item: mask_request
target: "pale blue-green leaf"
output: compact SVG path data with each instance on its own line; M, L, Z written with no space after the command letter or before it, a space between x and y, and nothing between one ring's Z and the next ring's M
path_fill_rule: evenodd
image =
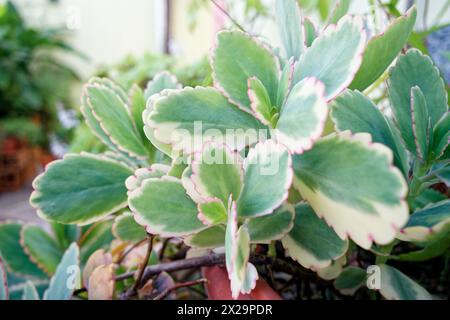
M31 281L27 281L23 290L22 299L23 300L39 300L39 295L37 290L33 283Z
M80 276L79 257L79 249L76 243L73 243L65 252L58 266L54 275L50 281L49 287L44 294L44 300L67 300L71 299L73 292L79 285L81 274Z
M305 43L304 34L301 23L301 18L299 8L296 0L277 0L276 3L275 12L278 28L279 35L282 42L286 59L290 59L292 57L298 61L305 48Z

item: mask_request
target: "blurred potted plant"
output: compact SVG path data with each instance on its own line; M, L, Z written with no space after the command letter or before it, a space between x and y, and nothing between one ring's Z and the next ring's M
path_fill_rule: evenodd
M60 29L39 30L28 26L13 3L9 1L0 6L0 144L1 156L9 159L0 159L3 163L2 172L4 173L9 170L5 163L17 167L17 162L13 161L14 154L23 149L28 149L30 155L32 147L40 147L44 158L49 158L48 154L49 138L54 132L61 132L57 118L57 105L65 106L70 105L70 87L78 77L74 70L54 57L53 52L56 50L79 54L64 41ZM36 160L49 161L41 158ZM1 185L5 185L4 180Z

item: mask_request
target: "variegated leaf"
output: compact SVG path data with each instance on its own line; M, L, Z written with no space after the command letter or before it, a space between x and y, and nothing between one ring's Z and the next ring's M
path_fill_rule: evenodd
M302 203L295 206L295 217L294 224L291 230L282 240L283 245L289 255L303 266L316 271L323 268L329 267L333 261L338 259L344 255L348 247L348 242L341 239L323 220L318 217L311 207L308 204Z
M226 143L233 149L240 149L259 140L257 130L266 128L250 114L239 109L232 105L214 88L197 87L195 88L185 88L181 90L173 90L149 100L149 106L144 114L145 130L148 137L153 143L156 139L156 146L165 152L170 154L172 148L176 152L182 151L189 153L195 150L199 150L203 145L197 141L205 142L213 140L218 143ZM247 88L247 79L245 79L245 88Z
M363 21L359 18L353 18L347 16L341 19L337 25L330 25L324 31L312 44L301 57L296 67L294 78L294 84L295 84L306 78L312 77L317 79L325 85L325 99L331 100L344 90L352 81L361 64L363 51L365 46L366 35L363 29Z
M225 246L225 228L221 225L216 225L218 226L213 226L198 233L194 235L188 237L183 240L187 245L195 248L206 249L213 249L223 247Z
M383 114L374 104L370 99L358 91L347 90L347 91L335 99L331 105L331 117L337 130L341 132L348 130L355 133L365 132L371 134L373 141L384 144L392 150L394 154L394 163L403 173L406 178L409 171L408 161L406 149L394 130L395 129L389 122Z
M419 87L416 86L411 89L411 112L412 128L415 145L415 153L418 157L424 161L428 160L429 144L429 140L432 133L430 127L431 123L430 119L428 115L428 109L425 98L422 92Z
M121 99L117 93L108 87L95 83L90 83L85 86L84 92L87 105L91 110L95 118L99 123L101 128L108 136L111 141L122 151L127 153L131 156L142 159L146 158L148 154L138 131L132 119L130 111L128 107Z
M227 211L223 202L223 201L217 198L212 198L205 201L201 201L203 202L198 203L198 218L206 225L213 225L225 222L227 221Z
M392 110L406 146L411 152L415 153L416 147L412 128L411 107L411 89L416 86L420 88L425 98L428 114L431 120L431 126L434 127L444 114L448 111L447 98L444 81L440 76L440 72L429 57L424 55L419 51L415 49L411 49L405 54L400 56L395 65L389 72L389 83L388 87Z
M127 211L115 219L112 229L112 231L115 237L123 241L137 242L146 238L147 234L144 228L136 222L132 213Z
M393 267L383 264L379 265L380 271L381 283L380 292L383 297L389 300L432 300L431 295L422 287L413 280L402 273Z
M196 189L207 201L215 199L220 199L226 207L231 194L233 200L238 199L242 189L243 177L242 160L238 153L232 151L225 145L218 145L213 143L209 143L203 148L201 152L195 154L192 164L192 172L191 179Z
M233 299L237 299L241 293L245 294L251 292L256 285L256 281L258 278L258 274L255 267L249 262L250 252L250 236L246 226L241 226L238 230L238 217L235 202L230 201L228 212L228 221L225 238L226 265L230 281L232 295Z
M150 233L168 237L190 235L198 232L206 228L197 217L197 206L186 193L180 180L173 177L165 176L161 178L150 178L143 181L142 185L138 188L129 192L128 197L129 206L135 214L135 218L138 223L146 227L147 231Z
M37 278L47 278L46 274L35 264L31 260L24 250L20 243L22 224L17 222L10 222L6 222L0 223L0 255L7 270L19 276Z
M126 179L125 184L128 190L131 191L135 189L140 187L143 181L150 178L159 178L168 175L170 168L169 166L158 164L154 164L147 168L140 168L135 171L134 174Z
M281 110L279 119L274 132L274 137L276 141L286 146L292 153L301 153L312 148L314 142L320 137L323 132L328 113L327 104L324 94L324 85L313 78L307 78L296 84L288 96L286 101Z
M409 215L408 208L405 198L407 193L407 185L400 171L392 165L393 157L391 150L380 144L372 142L370 134L362 133L352 135L348 131L328 136L317 142L312 150L301 155L294 157L294 185L300 192L303 198L309 202L316 213L328 223L342 239L350 238L360 246L366 249L370 248L373 242L380 244L388 244L394 239L397 233L406 223Z
M277 87L278 83L279 69L278 61L271 51L255 39L244 33L239 31L222 31L217 34L217 43L212 55L211 60L215 87L224 93L227 98L242 109L250 110L250 101L247 92L247 80L252 77L257 77L262 83L266 89L273 106L276 101ZM240 52L246 54L235 54Z
M433 140L432 138L433 144L431 150L431 159L439 159L443 156L446 151L450 150L449 146L450 144L450 113L448 110L437 123L433 129Z
M345 268L338 278L334 281L334 285L336 289L340 292L345 295L353 296L357 290L366 284L367 272L363 269L358 267L350 266Z
M46 171L35 179L33 183L34 191L31 196L30 201L34 208L36 208L39 216L46 220L69 224L75 224L84 225L97 221L110 214L117 211L126 205L126 193L125 180L133 173L131 169L115 161L99 156L84 153L80 155L70 154L65 156L63 160L54 161L48 166Z
M370 39L365 50L362 64L353 81L350 86L351 89L364 90L377 80L391 64L405 45L414 27L418 10L414 7L398 18L391 24L387 27L385 31L377 35Z
M401 231L397 238L407 241L411 241L424 242L438 233L445 230L445 227L450 224L450 200L445 200L440 202L433 204L427 206L414 212L410 217L408 222Z
M42 228L35 226L23 226L21 233L21 244L25 251L33 262L49 275L52 275L55 271L61 259L63 252L56 241L46 232Z
M288 203L282 205L279 209L275 210L272 214L261 217L248 219L245 225L246 225L250 236L251 243L265 243L269 244L273 241L281 239L292 229L295 215L294 212L294 208Z
M292 167L292 159L286 148L277 144L272 140L259 143L253 148L249 152L244 162L244 185L240 196L238 200L238 210L239 216L248 218L266 215L271 213L283 203L288 198L288 191L291 185L293 176Z
M181 85L176 77L167 71L163 71L155 75L151 81L149 81L144 92L145 101L147 101L152 95L157 94L161 92L166 89L181 89Z
M273 114L273 109L272 103L268 94L264 86L258 78L253 77L248 79L248 96L250 100L250 104L251 110L255 117L261 121L265 125L269 126L274 127L274 123L277 119L278 113ZM274 110L278 111L275 107Z

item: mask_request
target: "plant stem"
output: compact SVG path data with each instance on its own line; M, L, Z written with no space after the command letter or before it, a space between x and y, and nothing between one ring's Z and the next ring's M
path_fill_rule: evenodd
M224 14L228 17L233 24L241 30L241 31L246 32L245 30L232 16L222 7L214 0L211 0L212 3Z
M121 264L128 254L130 254L134 249L138 247L148 239L146 238L138 242L133 245L128 250L124 252L120 258L116 261L116 264Z
M135 293L138 290L142 281L145 269L148 263L153 247L153 243L154 235L149 235L148 238L148 246L146 256L139 269L139 272L137 278L133 287L132 289Z
M166 289L161 293L154 298L153 300L160 300L164 299L167 295L176 290L181 288L193 286L200 284L206 283L208 282L207 279L200 279L198 280L191 281L180 283L179 283L171 287Z

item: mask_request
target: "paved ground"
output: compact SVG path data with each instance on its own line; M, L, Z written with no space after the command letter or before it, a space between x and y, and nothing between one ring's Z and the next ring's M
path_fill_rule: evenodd
M28 186L17 192L11 193L0 193L0 221L5 220L20 220L26 222L35 223L41 225L46 225L37 215L35 210L30 206L29 201L29 197L32 191L32 186Z

